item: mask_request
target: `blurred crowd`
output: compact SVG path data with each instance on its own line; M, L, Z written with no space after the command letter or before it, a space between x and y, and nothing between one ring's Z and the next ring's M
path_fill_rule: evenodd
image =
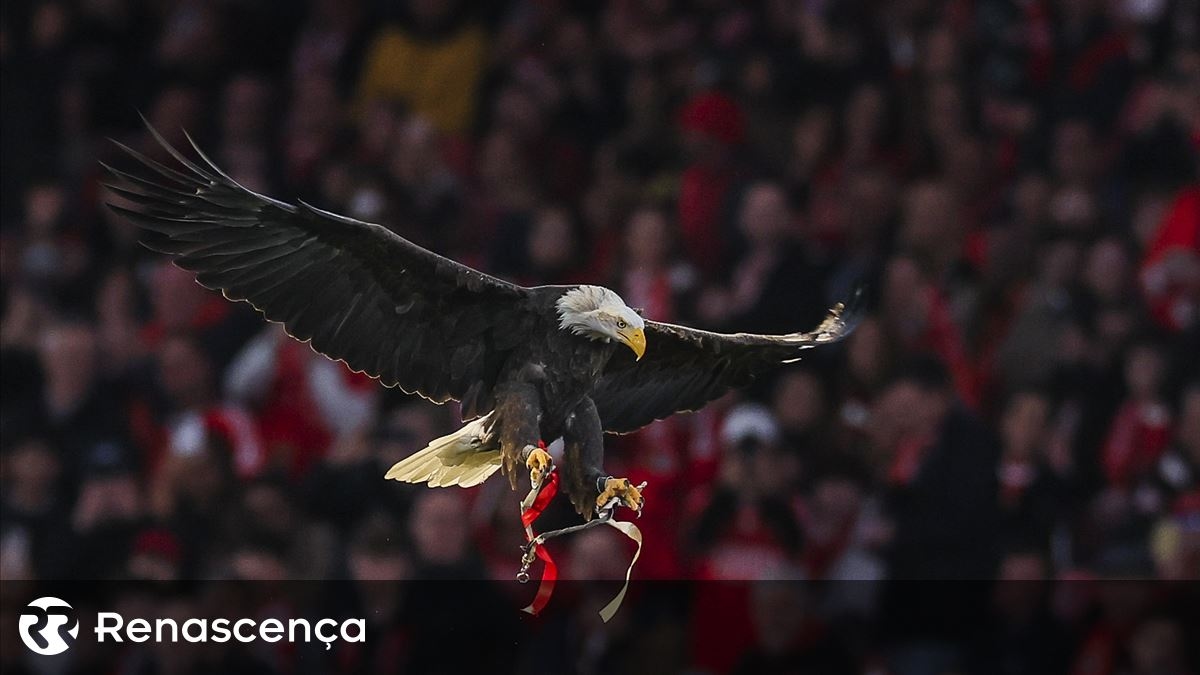
M0 450L0 573L4 578L511 579L518 563L517 496L500 480L469 491L384 482L386 467L459 424L453 405L440 408L349 373L138 245L134 226L109 210L97 159L120 162L110 137L161 159L137 112L180 146L185 128L223 169L248 188L386 225L414 242L519 283L606 283L649 317L726 331L806 331L860 282L868 288L867 316L851 338L704 410L608 440L607 469L648 484L638 579L853 580L837 611L868 616L893 579L1157 579L1182 583L1200 576L1200 8L1187 0L763 0L614 0L607 3L404 1L8 0L0 15L0 67L4 90L0 212ZM1089 673L1184 673L1186 655L1179 624L1147 610L1128 619L1079 618L1064 660ZM568 579L620 578L632 551L604 527L563 541L554 550ZM746 672L773 672L794 641L747 619L737 629L761 650ZM700 638L684 662L719 670L736 665ZM772 586L746 605L766 616L787 603L788 588ZM543 529L573 522L566 506L546 513ZM692 637L719 629L698 621Z

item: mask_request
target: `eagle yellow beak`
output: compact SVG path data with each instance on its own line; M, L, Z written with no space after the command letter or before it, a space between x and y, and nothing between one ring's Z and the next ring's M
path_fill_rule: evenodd
M646 337L643 329L637 328L630 330L621 332L620 334L623 341L636 355L636 360L640 360L644 355L646 347Z

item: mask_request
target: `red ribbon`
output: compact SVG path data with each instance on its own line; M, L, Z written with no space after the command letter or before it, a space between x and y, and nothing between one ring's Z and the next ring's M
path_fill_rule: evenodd
M536 616L548 603L557 579L557 567L544 545L535 545L535 554L544 562L544 566L537 593L529 606L525 607L523 611ZM541 514L553 499L557 492L558 486L558 476L557 471L552 471L546 484L542 486L530 507L522 512L521 520L525 530L527 541L532 541L535 537L532 530L532 524Z

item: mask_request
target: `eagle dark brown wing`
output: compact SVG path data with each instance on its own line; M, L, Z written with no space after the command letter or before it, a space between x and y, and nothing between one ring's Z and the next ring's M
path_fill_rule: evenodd
M422 248L383 227L326 212L301 202L293 205L252 192L226 176L191 142L204 165L188 160L151 128L151 132L180 165L172 169L122 145L123 149L153 174L139 175L106 167L112 179L109 187L133 206L109 205L145 230L144 246L172 256L179 267L195 272L198 282L232 300L246 300L271 321L282 323L293 338L309 342L316 351L409 393L416 392L433 401L461 400L466 418L486 413L493 405L492 390L505 355L530 329L529 289L492 277Z
M826 319L814 331L786 335L722 334L671 324L646 321L647 346L645 356L639 362L623 351L612 358L592 393L604 429L611 433L627 433L678 412L697 410L734 388L746 385L759 373L798 359L804 350L839 341L851 333L859 318L858 306L863 292L859 289L848 304L841 303L832 309Z

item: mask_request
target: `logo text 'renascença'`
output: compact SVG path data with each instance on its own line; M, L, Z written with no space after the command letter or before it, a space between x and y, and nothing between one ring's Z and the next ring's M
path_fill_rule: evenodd
M347 642L366 642L365 619L353 618L340 622L326 618L311 622L303 617L284 620L269 618L258 621L246 618L187 619L181 622L168 618L149 619L135 618L126 622L123 616L114 612L98 612L94 631L99 643L111 639L116 642L146 642L152 639L156 642L228 642L232 640L247 643L260 639L266 642L278 642L285 639L290 643L316 641L324 643L328 651L338 639Z
M134 618L127 621L119 612L96 612L93 630L97 643L114 642L198 643L234 641L248 643L260 640L271 643L285 640L290 643L315 642L323 643L328 651L337 640L347 642L366 642L366 624L363 618L351 618L340 621L329 618L314 619L300 618L279 619L221 618L192 618L181 620L170 618ZM73 607L59 598L47 596L31 601L22 612L18 624L21 639L30 650L38 654L51 656L63 653L72 647L80 631L80 622Z

